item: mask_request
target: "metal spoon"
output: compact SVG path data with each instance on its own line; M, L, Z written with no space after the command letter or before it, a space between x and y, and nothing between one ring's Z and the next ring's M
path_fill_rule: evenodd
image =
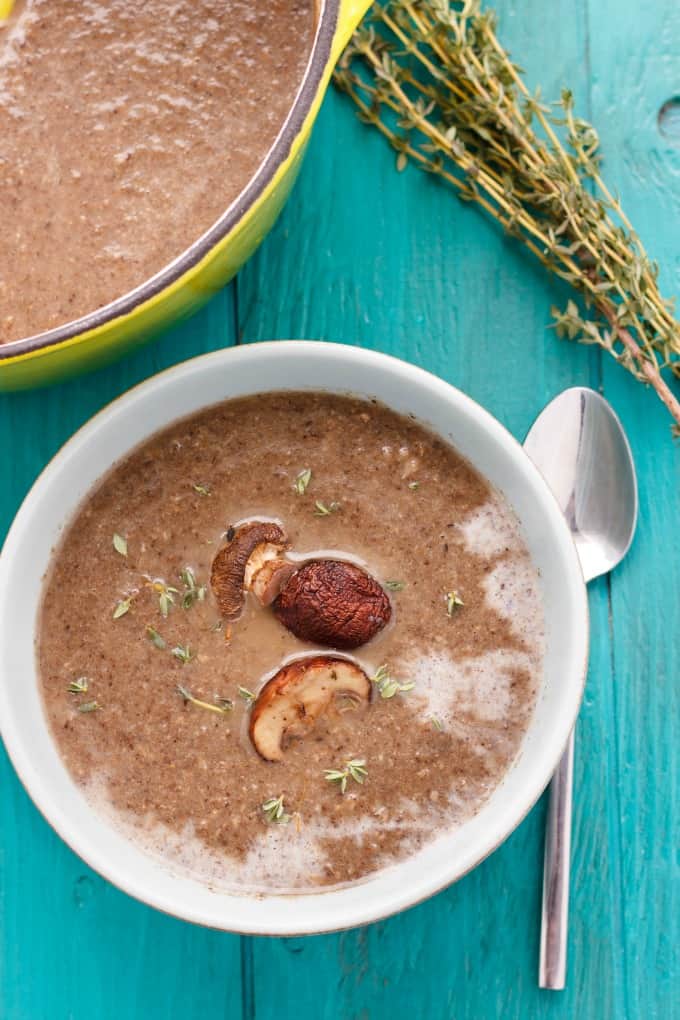
M524 449L543 475L558 501L572 532L586 583L610 571L625 557L633 538L638 512L637 482L632 454L621 423L607 401L594 391L586 388L572 388L564 391L549 403L533 424L525 440ZM558 990L565 987L567 948L574 737L573 732L551 783L545 841L539 987Z

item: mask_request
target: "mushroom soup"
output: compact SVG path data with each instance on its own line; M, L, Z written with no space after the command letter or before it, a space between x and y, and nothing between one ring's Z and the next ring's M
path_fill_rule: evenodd
M45 587L37 649L45 706L55 741L71 774L94 806L150 852L214 885L268 891L341 885L387 866L471 818L497 786L518 752L542 680L543 609L539 579L510 506L452 447L426 429L380 404L329 394L271 393L228 401L175 424L149 440L113 469L86 499L59 543Z
M248 183L277 137L304 75L314 36L315 8L313 0L144 0L143 4L117 0L17 0L8 22L0 24L0 175L2 179L2 234L0 238L0 344L66 323L119 298L165 267L209 229Z

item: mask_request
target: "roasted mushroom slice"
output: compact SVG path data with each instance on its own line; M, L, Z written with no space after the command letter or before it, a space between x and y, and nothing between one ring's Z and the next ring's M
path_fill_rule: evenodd
M343 649L352 649L366 643L389 622L391 615L391 604L386 592L372 576L354 564L340 560L321 559L308 561L292 575L273 605L274 612L283 625L302 640Z
M224 618L233 618L241 611L244 601L244 593L256 575L268 561L279 557L287 545L284 531L276 524L271 522L253 521L244 524L233 530L229 541L216 555L212 565L210 583Z
M365 672L356 664L337 656L316 656L296 660L281 668L262 688L252 708L249 733L254 746L262 758L272 762L282 760L286 746L292 738L303 738L313 727L318 717L341 702L344 711L350 706L360 707L368 705L371 694L371 683Z
M251 580L246 576L247 586L253 593L262 606L269 606L276 599L280 592L291 576L300 567L299 563L284 559L278 556L268 559L260 569L253 575Z

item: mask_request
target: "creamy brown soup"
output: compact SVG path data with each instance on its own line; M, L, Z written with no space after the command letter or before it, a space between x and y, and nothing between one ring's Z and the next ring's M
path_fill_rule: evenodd
M0 344L76 319L125 294L167 265L212 225L247 183L276 137L303 76L314 34L314 0L143 0L18 0L9 21L0 25L0 167L2 227L0 238Z
M509 504L449 445L416 423L378 404L341 396L273 393L230 401L167 428L118 464L85 500L57 547L45 588L38 653L45 705L54 738L71 774L95 806L150 851L218 885L265 890L328 886L355 880L402 858L470 818L496 788L518 752L542 678L544 624L540 582ZM241 614L227 620L210 584L211 567L246 521L278 522L290 543L283 556L294 561L280 600L308 561L352 564L352 571L363 571L391 609L391 619L368 643L340 652L369 678L370 701L333 705L284 741L280 761L265 760L253 745L250 731L263 686L286 663L314 651L317 657L334 654L328 646L302 641L281 624L275 605L264 607L248 592Z

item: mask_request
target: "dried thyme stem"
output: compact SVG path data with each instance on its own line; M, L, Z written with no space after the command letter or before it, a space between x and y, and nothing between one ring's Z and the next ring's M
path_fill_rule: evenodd
M481 11L480 0L384 0L377 2L347 48L336 74L336 83L355 100L361 119L375 126L398 152L397 165L401 170L409 160L450 183L464 200L474 201L519 239L545 266L579 292L585 309L570 300L565 311L553 310L559 335L600 345L638 379L651 385L675 421L674 431L680 435L680 403L663 374L665 369L680 378L680 327L658 288L656 270L625 214L599 174L598 137L593 128L575 115L571 92L563 90L560 101L551 108L529 91L519 70L497 39L494 13Z

